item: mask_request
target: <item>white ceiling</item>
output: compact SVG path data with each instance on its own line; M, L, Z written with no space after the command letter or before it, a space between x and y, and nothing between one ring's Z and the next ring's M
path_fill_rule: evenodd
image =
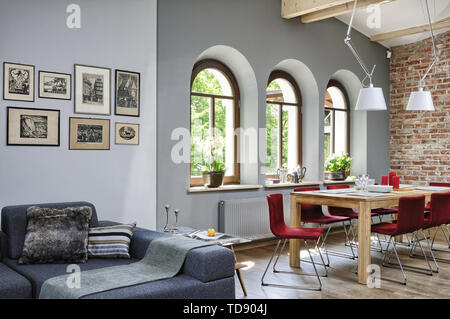
M380 5L380 28L369 27L368 18L373 15L374 10L371 12L366 9L357 10L354 20L353 27L360 32L369 37L376 34L389 32L412 27L428 24L428 20L426 10L425 0L396 0L392 2ZM450 16L450 0L428 0L431 19L433 23L446 17ZM388 48L395 46L413 43L430 37L430 32L425 33L421 33L388 40L380 41L381 44ZM335 17L347 24L350 22L351 13L343 15ZM445 29L436 30L435 35L450 30L450 28Z

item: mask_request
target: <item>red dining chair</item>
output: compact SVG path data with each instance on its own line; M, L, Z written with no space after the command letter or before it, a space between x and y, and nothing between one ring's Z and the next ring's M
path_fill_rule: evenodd
M424 214L425 196L420 196L416 197L403 197L399 199L397 222L391 223L383 223L372 225L371 230L372 232L390 236L386 250L384 251L384 255L382 265L387 267L398 266L402 272L403 278L403 284L406 285L407 278L404 270L418 271L424 269L411 266L403 266L399 257L396 247L395 237L398 236L410 233L415 241L419 246L428 265L428 270L427 275L432 275L432 269L424 250L417 235L417 233L424 227ZM390 248L391 242L398 264L394 264L390 262L391 256ZM387 263L386 262L387 257L389 257Z
M442 187L446 187L450 188L450 183L446 182L431 182L430 181L429 186ZM450 232L449 225L448 225L450 222L447 223L447 224L442 227L446 226L445 227L446 232L447 230L447 234L446 238L449 238L448 243L450 249ZM430 209L430 204L429 202L425 208L426 214L427 215Z
M350 222L352 218L345 216L334 216L332 215L328 216L324 214L320 205L301 204L301 221L304 223L318 224L322 226L327 225L327 230L325 235L321 237L322 241L321 248L324 248L326 254L327 260L326 266L329 266L330 264L329 254L348 258L354 259L358 256L356 256L350 241L349 234L346 227L345 222ZM342 223L344 229L346 244L349 243L350 248L352 253L351 255L340 252L333 251L329 251L326 247L325 243L329 233L331 229L331 224ZM295 188L293 192L299 192L316 191L320 190L320 187L303 187L301 188Z
M307 242L309 240L313 240L315 244L315 247L318 252L325 270L325 276L327 276L327 270L321 253L317 246L318 241L322 235L324 230L323 228L310 228L288 227L285 223L284 219L283 198L282 194L271 194L266 196L269 208L270 228L273 234L278 240L277 245L272 255L261 279L262 286L271 286L287 288L291 288L305 290L321 290L322 286L321 280ZM315 288L265 283L264 280L268 269L271 264L273 259L277 252L282 240L284 240L283 245L277 256L276 260L273 266L273 273L289 273L298 275L315 276L310 274L303 274L296 272L280 271L276 270L276 265L288 239L299 239L304 241L305 248L307 250L317 278L320 287Z
M437 251L450 252L447 250L432 249L439 229L440 229L444 235L447 241L450 241L444 229L444 225L448 224L450 221L450 192L448 193L436 193L431 195L430 210L429 215L425 217L425 220L423 228L425 230L429 230L432 228L436 228L432 241L431 246L427 236L422 232L425 239L432 258L436 267L435 273L439 271L437 260L443 262L450 262L448 259L436 258L432 250ZM414 253L417 245L414 241L410 256L412 257L416 256Z
M429 186L440 187L449 187L450 189L450 183L442 182L431 182L430 181ZM425 208L425 210L429 211L430 209L430 204L429 202Z

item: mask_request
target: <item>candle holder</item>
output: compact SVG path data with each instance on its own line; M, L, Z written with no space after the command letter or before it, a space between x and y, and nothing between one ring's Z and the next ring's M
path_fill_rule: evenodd
M165 205L166 217L166 223L163 229L164 232L168 232L169 231L168 227L169 213L170 205Z

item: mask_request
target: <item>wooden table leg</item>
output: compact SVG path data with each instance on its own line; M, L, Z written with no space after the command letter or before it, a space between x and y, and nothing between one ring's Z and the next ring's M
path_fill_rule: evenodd
M235 251L233 245L231 245L230 248L233 252L235 257L235 270L238 278L240 282L240 284L244 294L244 296L247 296L247 292L246 289L241 273L240 269L246 267L246 265L239 263L238 263Z
M358 239L359 243L358 254L358 283L366 285L369 274L367 271L368 266L371 264L371 255L370 251L371 239L371 213L370 204L366 202L361 202L360 205L358 221Z
M291 195L290 198L290 227L301 227L301 205L297 205L296 197ZM291 239L289 242L290 254L290 266L300 268L300 240Z

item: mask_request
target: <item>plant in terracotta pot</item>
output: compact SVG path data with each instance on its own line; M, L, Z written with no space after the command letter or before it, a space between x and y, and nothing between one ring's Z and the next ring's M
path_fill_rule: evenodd
M325 164L325 170L329 172L329 178L332 180L345 180L350 171L351 164L352 160L347 154L332 154L327 160Z
M224 141L223 137L219 133L215 137L207 139L204 144L203 151L204 149L204 159L200 169L202 170L203 183L207 187L211 188L215 188L220 187L223 183L224 176L226 170L224 158Z

